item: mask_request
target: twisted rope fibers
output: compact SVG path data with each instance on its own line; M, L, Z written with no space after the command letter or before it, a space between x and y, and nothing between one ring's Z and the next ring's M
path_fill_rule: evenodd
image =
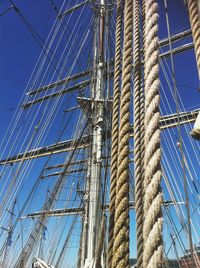
M200 79L200 16L198 8L198 4L197 0L188 0L188 6L189 16L191 27L194 44L195 51L197 63L199 76Z
M123 55L122 78L122 91L120 101L120 119L119 138L118 161L117 181L116 188L115 215L114 238L113 255L112 268L124 268L129 267L129 147L130 125L130 107L131 85L132 54L132 23L133 9L132 0L125 0L124 25L124 42Z
M140 5L139 0L135 0L134 3L134 54L133 52L134 58L134 164L135 170L134 174L135 180L135 198L136 220L136 226L137 248L137 267L140 268L142 267L143 259L143 191L144 169L144 160L143 162L144 156L144 105L143 100L144 98L142 90L141 71L141 66L140 43Z
M117 173L118 151L119 128L119 116L120 94L120 75L121 53L121 41L122 19L122 12L121 0L118 0L117 5L117 10L116 33L115 57L114 76L113 103L112 126L112 136L111 159L111 166L110 189L110 203L109 210L110 214L109 221L109 233L108 256L108 267L112 267L113 249L114 237L114 225L115 211L116 189Z
M143 226L144 249L143 256L143 268L153 268L162 267L162 253L163 249L162 244L162 222L163 222L161 209L162 195L160 187L161 177L161 168L160 163L161 157L159 119L160 121L159 103L160 99L159 94L159 80L158 76L159 68L159 57L158 34L158 6L156 0L147 0L145 4L145 79L145 156L145 172L144 187L145 191L144 198L144 212L145 216Z

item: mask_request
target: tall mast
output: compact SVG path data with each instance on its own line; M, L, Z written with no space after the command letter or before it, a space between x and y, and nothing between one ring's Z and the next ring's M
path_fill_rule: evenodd
M86 255L86 259L84 267L92 267L95 262L96 249L98 244L98 233L100 225L100 203L101 181L102 142L103 109L103 90L104 80L103 76L104 72L104 35L105 13L105 0L100 0L99 5L98 19L97 26L97 31L95 36L94 61L95 76L94 77L94 83L91 88L91 98L94 102L91 102L92 118L92 135L93 139L92 141L91 156L89 162L89 182L88 205L88 212L86 216L88 218L87 241L83 241L83 243L87 243Z
M11 245L12 241L13 227L13 217L15 216L14 211L16 203L17 202L16 199L15 199L11 210L7 210L10 214L9 224L8 228L1 227L2 229L3 230L7 232L7 237L5 249L1 267L5 268L7 265L8 250Z

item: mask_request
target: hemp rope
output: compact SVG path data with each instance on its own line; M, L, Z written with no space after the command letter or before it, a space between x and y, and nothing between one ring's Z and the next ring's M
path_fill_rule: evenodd
M139 0L135 0L134 3L134 38L134 49L133 53L134 57L134 164L135 170L134 174L135 180L135 198L136 220L136 226L137 248L137 267L142 268L143 258L143 191L144 169L144 160L143 162L144 156L144 105L143 100L144 98L142 90L141 71L141 66L140 43L140 7Z
M144 52L145 48L145 4L146 0L142 0L142 37L143 41L142 39L143 43L143 56L144 58L145 50Z
M119 116L120 94L120 75L121 53L121 41L122 19L122 11L121 0L118 0L117 5L117 9L116 32L116 36L115 55L114 78L113 101L112 124L112 134L111 157L111 166L110 189L110 203L109 210L110 214L109 219L109 237L108 242L109 240L108 247L108 267L111 268L112 266L113 251L114 235L114 226L115 210L116 190L117 172L118 154L119 124Z
M200 15L199 13L197 0L188 0L188 6L189 16L191 27L194 44L195 51L197 63L199 75L199 79L200 77Z
M162 267L162 253L163 249L162 244L162 209L161 211L162 195L160 186L161 178L161 167L160 162L161 158L159 121L160 117L159 106L159 80L158 76L159 68L159 57L158 34L158 6L156 0L146 0L145 7L145 86L145 159L145 171L144 188L145 192L144 197L144 214L145 216L143 226L144 249L143 256L143 268L155 268Z
M123 54L122 77L122 91L120 101L120 120L119 137L118 160L117 182L116 189L115 214L114 237L113 255L112 268L124 268L129 267L129 148L130 126L130 107L131 85L132 56L132 21L133 9L132 0L125 0L124 25L124 41Z
M200 129L192 129L191 133L190 131L191 136L195 139L200 140Z

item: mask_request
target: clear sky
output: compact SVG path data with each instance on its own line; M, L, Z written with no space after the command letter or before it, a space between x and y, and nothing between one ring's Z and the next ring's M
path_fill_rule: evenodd
M14 10L11 10L0 17L0 35L1 39L0 46L0 74L1 90L0 109L1 124L6 125L11 117L14 109L18 103L23 91L32 71L34 65L41 50L37 43L33 38L19 16ZM21 0L15 0L21 11L41 37L45 40L55 17L55 12L53 9L51 0L29 0L25 1ZM186 53L186 54L182 62L183 64L178 65L176 69L177 73L177 83L181 84L184 91L183 94L183 99L187 98L189 94L193 104L198 96L195 89L198 87L198 83L194 65L186 61L187 57L192 57L194 54ZM171 31L174 32L180 31L181 28L188 28L188 21L186 17L186 13L181 0L177 0L175 1L169 1L169 12L174 16L170 16L171 24ZM160 33L161 38L167 36L165 20L163 20L163 14L160 19L162 30ZM2 0L0 4L0 12L4 12L10 5L8 0ZM54 1L59 8L61 4L61 0ZM190 76L186 75L190 70ZM193 88L186 88L186 86L191 87ZM182 65L182 69L178 67ZM194 94L190 94L191 90ZM163 1L158 1L162 4ZM183 83L183 77L185 81ZM176 57L181 58L181 56Z
M0 17L0 35L1 39L0 46L0 71L1 93L0 108L1 124L6 125L14 112L10 109L15 109L20 100L25 87L41 50L41 49L30 33L17 13L13 9ZM55 12L52 7L51 1L47 0L30 0L26 1L18 0L14 2L16 3L24 15L44 40L45 40L55 17ZM9 0L3 0L0 4L0 12L5 11L10 5ZM61 1L56 1L59 7Z

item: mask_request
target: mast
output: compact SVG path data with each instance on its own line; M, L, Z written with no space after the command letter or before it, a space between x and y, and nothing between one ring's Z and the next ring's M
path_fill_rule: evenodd
M94 67L95 71L94 84L91 88L91 99L93 100L93 104L91 101L91 107L93 112L92 121L92 135L93 139L92 141L91 156L89 162L89 171L90 175L89 180L88 207L88 212L85 219L88 223L87 236L87 240L83 238L83 244L87 243L87 249L85 244L83 248L86 248L86 258L84 267L92 267L95 262L95 257L96 249L98 242L98 232L100 225L99 221L100 213L100 203L101 181L101 162L102 146L103 104L101 101L103 98L104 72L104 35L105 13L105 0L100 0L99 5L99 16L97 26L97 34L95 36L94 61L95 66Z
M12 241L13 227L13 217L15 216L14 211L16 203L17 202L16 199L15 199L11 210L7 210L10 214L10 216L8 228L1 227L2 229L3 230L7 232L7 237L5 249L3 258L2 263L2 268L5 268L7 264L8 250L11 245Z

